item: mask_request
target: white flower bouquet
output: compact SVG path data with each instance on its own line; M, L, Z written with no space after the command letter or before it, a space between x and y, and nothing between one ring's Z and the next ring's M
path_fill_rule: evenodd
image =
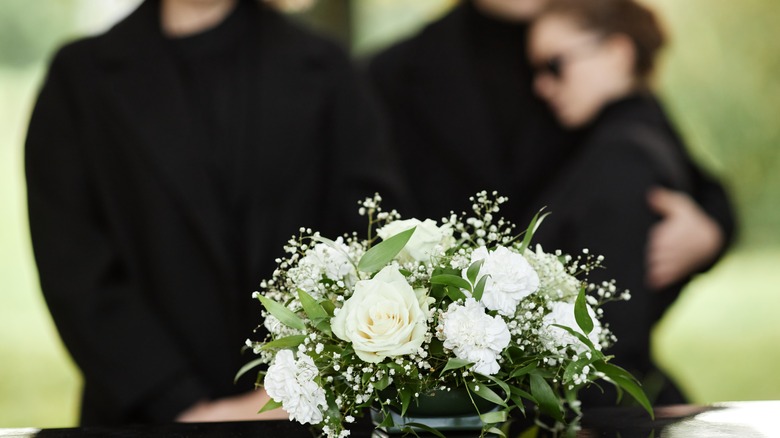
M261 289L253 295L262 302L266 339L246 343L259 357L242 368L240 375L261 364L269 366L258 374L258 382L272 399L261 411L283 407L294 421L316 425L330 438L350 435L345 426L371 407L378 415L378 427L422 430L442 436L433 426L403 420L422 398L444 392L466 393L467 409L478 419L481 432L503 435L499 427L516 409L524 413L527 406L563 424L566 411L579 414L578 390L598 380L605 380L628 392L650 412L650 406L638 383L628 372L611 364L602 350L615 340L601 321L603 302L628 298L628 292L618 293L613 282L594 285L577 278L600 266L601 258L586 253L577 257L530 248L533 234L545 216L537 215L524 233L517 233L514 225L496 215L505 198L481 192L472 198L473 212L443 219L441 226L432 220L401 220L398 213L382 211L379 196L363 201L359 213L368 217L368 235L364 240L353 234L330 240L306 228L290 240L272 278L261 282Z

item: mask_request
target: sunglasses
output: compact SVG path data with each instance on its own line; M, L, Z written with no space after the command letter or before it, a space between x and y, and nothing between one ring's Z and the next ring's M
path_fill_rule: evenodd
M534 72L536 76L547 75L557 80L561 80L563 77L565 65L572 61L592 53L599 45L604 38L598 37L586 42L581 45L559 54L549 57L533 66Z
M563 65L564 61L562 55L559 55L548 58L541 63L534 66L534 71L537 76L544 75L548 75L558 80L562 79L563 69Z

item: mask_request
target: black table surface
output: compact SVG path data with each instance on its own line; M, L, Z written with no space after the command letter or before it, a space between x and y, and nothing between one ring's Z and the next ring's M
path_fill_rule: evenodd
M576 436L584 438L598 437L643 438L683 438L760 437L769 438L780 437L780 401L745 402L723 403L706 406L683 405L655 408L655 419L651 419L647 413L638 408L602 408L589 411L581 418ZM38 438L129 437L216 438L256 438L260 437L307 438L315 436L308 427L285 421L246 422L133 425L118 427L92 427L49 429L0 429L0 437ZM372 437L372 426L363 421L352 429L352 437ZM528 427L520 421L507 438L516 438Z

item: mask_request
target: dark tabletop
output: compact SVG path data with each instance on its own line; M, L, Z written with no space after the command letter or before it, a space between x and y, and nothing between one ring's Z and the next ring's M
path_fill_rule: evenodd
M780 401L746 402L724 403L707 406L686 405L655 408L655 419L651 419L643 410L635 408L604 408L587 411L581 419L576 437L588 438L595 437L648 438L680 438L763 437L767 438L780 437ZM260 437L307 438L315 436L309 428L295 423L279 421L257 422L205 423L140 425L118 427L94 427L51 429L0 429L0 437L42 438L122 437L239 438ZM368 437L372 435L372 426L364 420L352 429L352 437ZM515 438L530 426L521 420L512 429L509 438Z

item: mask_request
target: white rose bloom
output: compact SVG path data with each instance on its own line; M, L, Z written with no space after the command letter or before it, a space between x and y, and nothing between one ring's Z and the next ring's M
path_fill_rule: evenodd
M453 351L456 357L475 363L471 369L475 372L485 375L494 375L501 369L496 359L509 344L511 336L505 322L499 315L491 316L487 314L484 306L472 298L468 298L463 306L453 302L440 319L440 324L437 328L438 336L443 342L444 347Z
M488 309L497 311L503 315L510 316L514 314L518 304L522 299L537 291L539 287L539 278L536 272L523 256L503 246L499 246L492 252L483 247L474 250L471 256L471 264L479 260L484 260L478 276L489 275L483 293L481 301ZM463 278L467 278L467 268L462 271Z
M341 237L334 241L336 247L323 243L318 243L308 250L294 271L299 280L296 285L307 292L316 296L320 278L324 276L334 281L342 281L348 286L354 285L357 280L357 273L355 266L349 258L349 248Z
M547 348L552 351L557 351L570 346L578 353L584 353L590 350L579 339L560 327L552 326L555 324L568 327L579 333L583 333L576 321L574 313L575 304L566 302L550 302L550 313L544 316L542 329L540 333L540 339ZM598 349L602 328L592 308L588 305L588 312L594 324L593 330L589 333L587 337Z
M351 342L356 353L363 361L376 363L381 362L384 358L414 353L421 346L426 335L429 299L423 294L416 293L396 267L388 266L375 275L373 279L358 281L353 294L331 320L332 331L338 338Z
M438 247L442 250L448 250L454 243L453 232L450 226L446 224L441 227L437 226L435 221L428 219L422 222L417 219L410 219L406 220L400 220L392 222L377 230L377 235L383 239L386 239L416 226L416 229L404 248L399 254L398 258L403 264L411 261L424 262L429 262L431 258L435 253Z
M327 409L327 403L324 390L313 380L318 376L318 370L311 357L300 352L297 362L291 350L283 350L278 352L268 370L264 380L264 387L269 396L274 400L281 403L284 410L288 413L291 420L295 420L302 424L319 424L324 420L321 408Z

